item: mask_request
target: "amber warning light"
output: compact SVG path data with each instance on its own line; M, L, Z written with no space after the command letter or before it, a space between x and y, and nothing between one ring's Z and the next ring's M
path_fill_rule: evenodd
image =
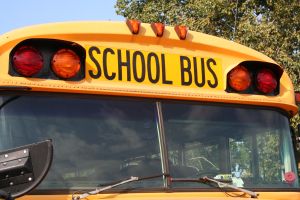
M51 60L51 65L52 69L57 76L64 79L72 78L73 77L79 72L81 63L80 64L80 59L78 55L73 51L68 49L61 49L54 55L52 61Z
M228 80L230 87L239 92L244 91L248 89L251 83L251 79L250 74L248 70L248 69L243 66L237 66L229 73L229 77Z

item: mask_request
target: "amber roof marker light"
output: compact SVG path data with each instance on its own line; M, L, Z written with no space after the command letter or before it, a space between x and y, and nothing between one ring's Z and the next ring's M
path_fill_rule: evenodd
M175 31L177 34L180 40L185 40L188 32L188 27L183 25L178 25L174 27Z
M139 20L131 19L132 20L127 19L126 22L127 25L130 30L133 34L138 34L140 29L141 22Z
M164 33L165 27L166 26L162 23L158 22L159 23L151 23L151 27L154 32L155 33L157 37L162 37Z

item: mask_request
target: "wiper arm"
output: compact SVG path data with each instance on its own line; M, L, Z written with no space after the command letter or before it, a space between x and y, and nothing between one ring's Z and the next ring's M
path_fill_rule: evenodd
M82 194L77 196L72 195L72 200L79 200L88 197L88 196L97 194L106 190L108 190L118 186L121 185L132 182L136 181L140 181L143 180L156 178L164 176L169 176L166 174L161 174L152 176L144 177L135 177L133 176L127 179L123 180L121 180L105 187L97 188L95 190L85 193Z
M208 182L217 184L219 188L225 188L223 187L229 188L242 192L251 196L251 198L256 198L259 196L255 192L241 188L235 186L228 183L222 182L215 179L210 178L206 177L201 177L203 178L195 179L191 179L175 178L171 178L171 181L174 182L193 182L208 183ZM227 180L226 182L228 182Z
M248 190L238 187L235 186L227 183L221 182L207 177L203 177L199 179L201 181L205 183L206 182L212 182L217 184L220 188L225 187L233 189L238 191L243 192L251 196L251 198L257 198L258 196L258 194L252 191Z

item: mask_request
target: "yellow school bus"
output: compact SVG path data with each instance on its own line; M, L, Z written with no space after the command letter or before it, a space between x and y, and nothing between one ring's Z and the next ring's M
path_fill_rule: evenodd
M0 65L1 115L0 150L7 149L52 138L54 155L49 173L37 188L19 199L25 200L50 199L60 200L101 199L111 200L146 199L158 200L162 199L183 200L210 199L244 199L248 198L300 200L300 186L290 128L289 119L298 112L292 83L287 74L277 63L268 57L247 47L219 38L201 33L190 31L184 26L170 27L160 23L145 24L133 19L125 22L77 22L46 24L15 30L0 36ZM10 177L0 177L1 183ZM22 184L17 181L10 185Z

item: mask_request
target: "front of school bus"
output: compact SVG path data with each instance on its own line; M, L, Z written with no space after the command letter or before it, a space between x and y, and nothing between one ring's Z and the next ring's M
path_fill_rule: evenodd
M51 168L47 176L35 190L21 198L25 200L46 199L174 199L180 200L211 199L243 199L247 198L270 199L300 199L300 189L289 120L297 111L292 83L281 67L269 58L253 50L226 40L187 30L184 26L168 27L158 23L143 24L128 19L127 23L119 22L79 22L51 24L30 27L3 34L0 38L0 119L0 150L7 149L51 138L54 146L54 156ZM24 174L16 174L12 177L0 176L1 189L9 192L12 185L22 184L35 178L29 168L30 179L24 180Z

